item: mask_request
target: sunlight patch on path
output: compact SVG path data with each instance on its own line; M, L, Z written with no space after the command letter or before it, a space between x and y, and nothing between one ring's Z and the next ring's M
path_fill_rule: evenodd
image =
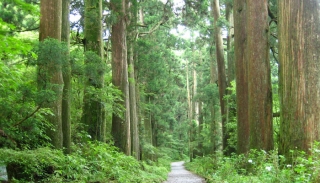
M171 163L171 171L168 175L168 180L162 183L205 183L205 180L202 178L186 170L183 164L185 163L182 161L180 162L175 162Z

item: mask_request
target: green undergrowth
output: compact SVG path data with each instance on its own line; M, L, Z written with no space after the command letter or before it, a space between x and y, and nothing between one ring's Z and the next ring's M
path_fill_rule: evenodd
M301 183L312 182L316 183L320 182L320 155L319 144L317 147L312 149L311 155L307 155L305 152L297 151L291 151L292 159L292 163L285 163L289 161L275 151L269 152L253 150L247 155L234 155L231 157L213 156L203 157L199 157L186 164L187 169L205 178L207 182L232 183L244 182L257 183Z
M161 182L165 180L169 171L170 159L163 157L159 157L156 161L140 162L131 157L118 152L118 150L113 146L108 144L96 143L81 144L81 147L77 147L73 153L69 155L65 155L59 150L55 150L48 148L41 148L34 150L17 151L9 149L0 149L0 164L7 165L8 176L13 179L11 182L79 182L88 183L93 182L97 183L112 182L116 183L119 182L123 183L130 182Z

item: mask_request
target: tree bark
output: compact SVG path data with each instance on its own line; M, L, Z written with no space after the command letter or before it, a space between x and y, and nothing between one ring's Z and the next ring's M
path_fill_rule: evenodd
M202 107L202 103L200 100L199 105L199 115L198 122L199 120L198 130L197 135L198 133L198 140L197 155L198 156L202 157L204 154L203 144L203 140L201 134L203 130L204 120L204 116L203 112L204 114Z
M49 63L47 68L43 68L42 66L39 66L38 70L45 70L49 76L45 82L51 85L53 85L50 89L54 91L56 97L54 101L44 104L44 107L49 107L52 111L53 115L46 116L48 121L52 124L52 129L49 129L47 133L51 140L51 142L54 147L59 149L62 148L62 143L63 139L62 132L62 122L61 118L62 104L63 82L62 71L61 65L55 65L59 63L52 61L47 61L51 63ZM49 37L54 39L61 40L61 31L62 9L62 0L42 0L40 3L40 11L41 15L40 20L40 29L39 40L42 41ZM46 78L39 78L40 81Z
M226 2L225 7L226 5L226 20L227 20L229 24L227 38L227 78L226 76L227 83L227 87L232 87L231 82L235 80L235 68L233 43L234 27L233 16L232 12L233 8L231 2ZM226 122L229 123L234 123L235 121L236 113L236 109L233 104L236 104L236 100L234 96L232 95L232 91L227 89L226 93L230 96L226 101L227 105L226 110L227 108L226 115ZM231 154L236 152L236 151L235 147L233 147L229 146L228 150L228 154ZM235 133L235 129L228 129L227 133ZM230 136L227 137L230 138Z
M138 161L140 156L140 151L139 132L139 126L137 108L137 103L136 96L137 98L136 91L136 82L134 68L133 48L133 42L130 42L128 45L129 52L128 53L129 59L128 57L129 73L129 85L130 105L130 119L131 129L132 137L131 135L132 141L132 154Z
M212 133L211 135L212 149L211 153L213 154L216 153L221 153L222 151L222 135L221 122L218 121L216 116L215 103L216 103L215 99L212 99L210 102L210 113L211 119L210 128ZM215 56L213 50L212 48L210 51L210 84L214 85L217 80L217 67L215 63Z
M226 114L227 110L226 105L224 98L226 94L226 89L227 85L225 68L224 53L223 42L221 34L221 29L217 24L218 20L220 17L220 9L219 0L212 0L211 5L212 13L214 17L215 38L216 50L216 55L218 70L218 85L219 89L220 107L221 112L222 128L222 134L223 150L225 154L229 154L227 150L228 146L228 141L227 143L228 135L226 125L227 121L226 120Z
M63 77L64 85L63 89L62 106L62 124L63 140L63 144L64 152L68 154L71 153L71 117L70 119L71 111L71 92L72 88L71 81L71 67L70 62L68 59L67 61L63 66ZM70 34L70 25L69 21L70 7L70 0L62 0L62 22L61 41L62 41L66 43L68 47L68 53L65 53L69 56Z
M298 149L308 152L313 142L320 140L320 92L320 57L319 53L320 43L320 8L319 1L315 0L282 0L278 2L279 47L280 77L280 127L280 134L279 153L290 159L290 150Z
M249 106L248 116L250 124L250 149L260 149L269 150L273 149L272 105L272 93L271 82L268 39L269 35L268 14L268 0L259 1L253 0L247 0L247 24L246 28L247 34L247 46L245 50L246 54L246 59L248 63L248 92L249 98L248 102Z
M85 16L84 20L85 24L84 28L85 44L85 52L90 56L86 56L85 63L87 69L86 74L87 80L85 84L84 101L83 114L82 119L83 123L87 125L87 130L92 139L93 140L97 140L103 142L105 141L105 133L106 129L105 116L105 111L103 103L99 96L96 94L89 92L90 88L91 87L95 89L100 90L104 87L104 66L103 57L102 22L102 1L90 0L85 0ZM99 59L97 59L92 55L96 54Z
M128 52L128 61L129 83L129 88L130 116L130 120L131 138L132 142L131 143L132 147L131 148L133 157L135 157L138 161L140 158L140 150L139 127L138 112L137 105L138 101L136 91L137 91L136 84L137 86L137 81L135 77L134 51L134 47L136 39L135 40L136 30L137 18L138 14L137 9L137 1L135 0L131 3L127 1L127 6L129 20L127 22L128 26L127 31L128 31L127 35L128 45L127 44Z
M247 42L246 24L247 20L247 7L246 0L234 0L234 44L235 54L236 88L237 114L237 150L239 154L246 153L249 151L249 139L250 131L248 111L248 66L248 62L246 59L246 50L245 50Z
M132 154L131 153L130 117L129 92L128 74L127 57L126 29L126 17L125 19L126 11L126 4L125 0L110 0L112 12L117 18L116 22L112 26L112 33L111 37L112 47L112 81L113 85L117 87L122 91L123 95L123 102L120 102L125 109L122 119L118 114L114 113L112 119L112 133L114 140L116 146L123 152L128 155Z
M229 24L227 38L227 66L228 64L227 80L228 86L231 86L230 82L234 80L235 80L235 68L234 55L233 44L234 28L233 9L232 5L229 1L227 4L226 2L226 20L227 20Z
M193 160L193 148L192 144L193 140L192 125L192 109L191 98L191 94L189 80L189 64L187 59L186 64L186 82L187 94L188 112L187 118L188 120L188 134L189 140L188 138L189 154L190 162L194 161Z
M247 153L251 149L258 149L271 150L273 146L272 115L272 97L270 73L268 38L268 16L267 1L259 2L251 0L246 1L236 0L234 3L235 15L234 13L235 23L235 49L236 67L237 89L238 139L238 153Z

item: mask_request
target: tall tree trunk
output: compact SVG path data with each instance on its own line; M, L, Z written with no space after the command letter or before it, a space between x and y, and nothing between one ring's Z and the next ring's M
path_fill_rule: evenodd
M280 103L281 107L280 114L280 136L279 153L286 156L289 160L290 150L296 149L308 152L313 142L320 140L320 92L320 56L319 52L320 44L320 8L319 1L315 0L282 0L278 1L279 15L278 29L279 33L279 50L280 72Z
M222 135L221 122L218 121L216 115L215 105L216 103L215 99L212 99L212 101L210 101L210 106L211 120L210 127L212 132L211 137L211 141L213 145L212 152L210 153L222 153ZM214 85L215 83L216 85L217 77L217 68L215 60L215 56L213 48L213 46L210 51L210 84Z
M202 99L198 99L197 101L198 103L197 109L198 113L197 118L198 122L197 135L197 139L198 143L197 148L197 153L196 155L201 157L204 154L203 149L203 140L201 134L203 130L204 118L203 110L202 103L203 105ZM202 60L203 60L201 53L201 50L199 50L199 64L201 65L203 64ZM199 71L198 78L202 78L203 74L200 72Z
M246 0L234 0L234 32L235 36L234 37L235 53L236 87L237 114L237 150L239 154L246 153L249 151L249 139L250 131L248 111L248 67L247 69L248 62L246 59L246 49L247 35L246 31L247 13L247 7Z
M136 91L136 83L134 69L133 46L133 42L128 43L128 49L129 49L128 53L129 59L128 57L129 73L129 85L130 105L130 118L131 130L132 136L131 134L132 140L132 154L138 161L140 156L140 151L139 132L139 126L137 108L137 103L136 96L137 98Z
M143 136L144 144L149 145L154 145L153 142L153 138L152 121L152 111L145 108L144 109L144 113L143 111L144 118L143 122L144 132ZM149 156L148 152L143 152L142 151L144 159L142 160L153 159L153 157ZM147 104L151 104L152 102L151 96L146 96L145 99L145 103Z
M199 115L198 122L199 120L198 130L197 135L198 133L198 140L197 155L201 157L204 155L203 146L203 140L201 134L203 130L204 120L204 118L202 106L202 102L200 100L199 105Z
M62 124L63 140L63 144L64 152L68 154L71 153L71 120L70 116L71 108L71 92L72 88L71 81L71 67L69 59L63 66L63 77L64 85L63 89L62 108ZM69 49L70 41L70 25L69 21L70 7L70 0L62 0L62 24L61 41L65 42L67 44L68 48ZM68 51L67 55L69 55L69 51L68 49Z
M226 20L227 20L229 24L227 38L227 80L227 86L232 88L231 83L231 82L235 80L235 70L233 42L234 28L233 16L232 12L232 3L230 2L226 2ZM237 102L236 101L235 97L232 96L232 91L230 90L226 90L227 94L232 97L230 97L226 100L227 106L226 119L227 123L234 123L235 121L236 113L236 109L233 105ZM229 145L229 153L235 153L236 151L235 147L230 147ZM235 133L234 129L228 129L227 133Z
M232 4L229 2L227 2L226 5L226 20L227 20L229 24L227 38L227 66L228 64L227 80L228 86L231 86L230 82L234 80L235 80L235 67L234 56L233 43L234 29L233 10Z
M247 33L247 46L245 50L248 64L248 92L249 98L248 102L249 106L248 116L250 124L250 149L260 149L269 150L273 149L273 139L272 116L272 93L271 82L268 39L269 35L268 15L268 0L259 1L253 0L247 0L247 25L246 29Z
M136 30L137 18L138 14L137 9L137 1L135 0L131 2L127 2L127 7L129 18L127 32L128 30L127 36L128 44L127 49L128 47L128 61L129 83L129 91L130 113L130 117L131 141L132 139L131 146L132 154L138 161L140 157L140 149L139 128L138 114L137 107L137 97L136 90L137 81L135 78L134 54L134 49Z
M232 6L230 2L227 2L225 6L226 6L226 20L227 20L229 24L227 36L227 82L227 86L230 87L231 87L231 83L234 79L235 81L235 70L234 55L233 44L234 26L232 10ZM227 109L227 120L228 122L234 118L235 116L235 112L236 112L234 108L231 108L228 104ZM226 102L229 104L235 102L235 98L231 98ZM227 94L230 95L233 93L229 90L227 90Z
M47 72L49 77L47 78L37 78L40 80L47 79L45 84L54 85L47 89L50 89L54 91L55 95L55 100L51 102L42 105L51 109L54 115L48 115L47 119L52 125L52 129L49 129L47 133L51 140L51 142L54 147L59 149L62 148L62 143L63 139L62 132L62 122L61 117L62 105L63 83L62 70L61 65L56 65L59 63L52 61L54 60L49 60L47 66L39 66L39 70ZM40 3L40 11L41 15L40 20L40 31L39 40L42 41L47 38L53 38L61 41L61 32L62 10L62 0L42 0ZM42 88L41 83L39 84Z
M152 142L153 137L152 130L152 111L150 110L145 109L145 113L144 114L146 117L144 121L145 137L145 142L151 144L149 145L153 145ZM152 103L151 96L148 96L147 99L146 103L148 103L150 105Z
M268 12L267 1L259 2L251 0L247 1L237 0L234 2L235 16L235 48L236 66L237 88L237 103L238 125L238 153L244 153L248 152L250 148L257 149L271 150L273 146L272 115L272 98L270 72L268 37ZM256 22L262 22L259 24Z
M216 50L216 54L218 70L218 85L219 89L220 107L221 112L222 128L223 146L223 150L225 154L229 154L228 149L227 151L228 145L228 140L227 142L228 136L226 125L227 121L226 120L226 113L227 111L225 102L224 97L226 94L226 83L227 85L225 69L224 54L223 42L221 34L221 29L217 24L218 20L220 17L220 9L219 0L212 0L211 5L212 13L214 17L215 37Z
M198 108L199 103L198 100L195 99L197 94L197 86L198 88L197 81L197 72L195 66L196 68L196 64L194 63L193 62L193 66L192 69L193 67L192 73L193 71L193 80L192 97L192 118L196 123L196 124L200 123L198 122L199 110L199 106Z
M194 161L193 160L193 148L192 143L193 139L192 126L192 109L191 98L191 94L189 80L189 64L187 59L186 64L186 77L187 97L188 109L188 113L187 118L189 122L188 127L189 130L188 131L189 140L188 144L189 148L189 154L190 162Z
M85 84L84 101L83 114L82 118L83 122L87 125L88 132L92 139L104 142L105 140L106 123L105 122L105 111L104 106L102 101L97 94L91 93L93 91L89 88L100 90L104 87L104 73L103 50L102 27L102 1L92 0L85 0L85 16L84 20L85 24L84 28L85 44L85 48L86 54L85 64L87 68L86 73L87 80ZM98 56L97 58L93 55L95 54Z
M192 148L193 152L192 154L194 159L196 157L197 153L198 150L196 149L197 131L197 126L199 123L199 103L197 99L196 100L197 90L197 76L196 65L194 61L192 65L193 80L192 95L192 114L191 123L192 143Z
M112 24L112 33L111 37L112 45L112 81L113 85L117 87L122 91L123 95L123 102L120 103L125 109L123 116L121 117L117 114L114 113L112 119L112 133L116 146L123 152L128 155L132 154L131 153L130 117L129 92L128 74L127 57L126 29L126 17L125 19L126 11L126 0L111 0L112 13L117 17L116 23Z

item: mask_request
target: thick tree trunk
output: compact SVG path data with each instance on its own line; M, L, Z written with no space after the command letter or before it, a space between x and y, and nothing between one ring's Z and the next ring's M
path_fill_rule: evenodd
M279 153L290 159L290 150L303 150L308 152L313 142L320 140L320 92L320 56L319 52L320 44L320 8L319 1L315 0L280 0L278 5L279 11L278 29L279 33L279 51L280 73L280 103L281 107L280 114L280 134Z
M271 150L273 147L272 110L272 97L270 73L269 51L268 42L268 4L267 0L262 1L247 0L249 1L238 1L236 0L234 4L235 14L235 48L237 83L237 103L238 125L238 153L245 153L249 151L249 149L258 149Z
M87 80L85 84L84 101L83 113L82 120L87 126L88 132L92 139L104 142L105 140L105 133L106 129L105 125L105 111L103 103L99 97L95 94L90 93L90 87L97 89L102 89L104 85L104 64L103 60L102 25L102 1L90 0L85 0L85 20L84 18L85 25L84 29L85 41L85 50L89 56L86 56L85 64L87 69L90 67L91 70L86 71ZM92 55L94 54L98 55L98 60Z
M62 105L63 83L62 70L61 65L54 65L58 63L53 61L47 61L51 63L49 63L47 68L42 68L40 65L38 69L47 72L49 76L47 81L45 81L47 84L54 85L50 88L46 88L53 90L55 94L56 99L52 102L43 104L43 106L51 109L54 115L48 115L47 117L48 121L52 124L52 129L49 129L47 133L51 140L52 145L56 148L62 148L62 143L63 139L62 132L62 122L61 117ZM40 20L40 31L39 40L42 41L47 38L53 38L61 41L61 31L62 9L62 0L42 0L40 3L40 11L41 15ZM39 78L40 81L46 78Z
M250 131L248 111L248 67L247 69L248 62L246 59L246 49L245 51L247 40L246 26L247 18L247 7L246 0L234 0L234 41L236 77L236 90L237 112L237 131L238 129L237 136L238 141L237 144L237 150L239 154L246 153L249 151L249 137Z
M272 98L271 77L270 72L269 49L268 39L269 35L268 15L268 0L259 1L249 0L247 2L247 41L247 49L246 47L248 66L248 80L249 108L248 115L249 113L250 129L250 149L260 149L269 150L273 149L273 139L272 116Z
M221 29L217 24L218 20L220 17L220 9L219 0L212 0L211 5L212 13L214 17L215 37L216 50L216 54L218 70L218 84L219 90L220 106L221 114L222 126L223 150L225 154L229 154L228 149L227 151L228 145L228 141L227 143L228 135L226 127L227 120L226 122L227 107L225 102L224 97L226 94L226 89L227 85L225 69L224 53L223 42L221 34Z
M112 123L112 133L114 140L116 146L120 148L121 151L128 155L132 154L131 153L130 116L129 93L128 73L127 58L127 54L126 31L126 22L125 18L126 8L126 4L125 0L111 0L112 13L117 17L117 21L112 26L112 34L111 38L112 46L112 81L113 85L117 87L122 91L123 95L123 102L120 103L125 109L124 113L121 118L118 114L113 114Z
M71 81L71 66L69 60L63 65L63 77L64 85L63 89L62 108L62 124L63 140L63 144L64 152L68 154L71 153L71 120L70 116L71 108L71 92L72 88ZM69 11L70 5L70 0L62 0L62 24L61 41L65 42L69 49L70 41L70 26L69 19L70 9ZM69 51L65 54L69 55Z

